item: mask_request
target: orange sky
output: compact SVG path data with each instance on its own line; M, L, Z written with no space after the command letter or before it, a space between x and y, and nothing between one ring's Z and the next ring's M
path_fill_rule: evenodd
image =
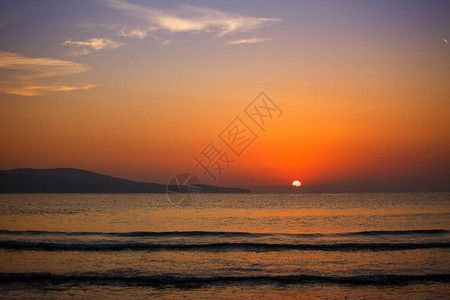
M249 186L290 184L295 178L301 180L304 186L333 184L358 185L365 182L400 182L412 186L449 182L450 154L450 48L444 40L449 29L449 6L444 2L421 3L403 2L344 2L342 6L284 2L280 5L269 2L223 4L219 2L193 3L188 7L172 2L153 7L147 2L104 1L96 3L83 2L75 10L62 2L47 9L43 3L18 6L11 2L2 3L2 11L12 20L0 26L1 45L0 54L0 169L74 167L135 180L165 183L177 172L193 172L206 184ZM245 117L244 109L263 90L283 111L282 116L271 121L264 133L248 120L258 137L213 184L192 159L212 140L220 144L219 133L237 116ZM227 21L223 24L209 19L212 9ZM151 17L158 14L175 17L175 24ZM89 8L97 13L81 14ZM239 27L228 27L238 21Z

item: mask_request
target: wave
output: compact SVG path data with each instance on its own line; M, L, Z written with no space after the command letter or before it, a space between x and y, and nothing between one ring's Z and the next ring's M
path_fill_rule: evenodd
M200 237L204 236L231 237L264 237L279 236L306 237L321 237L344 236L374 236L397 235L442 235L449 234L450 230L438 229L431 229L429 230L403 230L381 231L368 231L339 233L331 233L327 234L321 233L260 233L238 232L206 231L179 231L157 232L146 231L128 232L75 232L53 231L36 231L32 230L26 231L20 231L0 230L0 235L18 235L39 236L43 235L56 236L93 236L97 235L104 236L127 237Z
M39 236L45 235L54 236L104 236L127 237L190 237L213 236L226 236L224 237L233 236L254 236L256 237L269 235L271 234L265 234L242 232L226 232L204 231L180 231L158 232L141 231L133 232L74 232L52 231L20 231L0 230L0 235L16 235Z
M373 251L384 251L407 250L421 249L444 248L450 248L450 242L406 243L344 243L322 244L297 244L255 243L249 242L235 243L227 242L221 243L177 244L165 244L134 242L130 243L66 243L17 241L5 240L0 242L0 249L23 250L65 251L251 251L272 251L295 250L338 251L360 251L364 250Z
M229 276L207 277L187 277L165 276L126 276L102 274L67 274L37 273L0 273L0 284L21 283L42 283L57 284L74 283L91 284L114 285L134 285L157 286L161 287L166 286L187 286L208 285L217 284L221 285L234 284L251 284L255 285L266 284L293 284L316 283L342 284L361 285L378 285L409 284L431 282L441 282L446 283L450 282L450 274L399 275L383 274L378 274L362 276L326 276L304 275L269 276L270 275L252 276Z
M450 233L450 231L441 229L435 229L431 230L403 230L381 231L367 231L355 232L336 234L334 235L343 236L374 236L395 235L441 235Z

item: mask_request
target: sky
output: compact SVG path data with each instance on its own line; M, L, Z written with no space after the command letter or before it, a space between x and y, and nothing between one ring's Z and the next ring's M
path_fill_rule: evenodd
M0 169L72 167L139 181L166 183L176 174L186 172L194 174L202 183L225 186L258 187L271 191L271 186L288 186L295 180L301 180L303 190L333 191L384 190L449 190L450 174L450 1L149 1L115 0L69 1L2 1L0 5Z

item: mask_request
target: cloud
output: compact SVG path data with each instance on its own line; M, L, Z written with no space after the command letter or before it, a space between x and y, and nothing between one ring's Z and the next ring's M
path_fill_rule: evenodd
M96 87L98 85L90 84L85 84L78 86L56 85L27 85L19 87L6 87L0 89L5 93L25 96L35 96L42 95L46 92L58 92L78 90L88 90Z
M41 95L47 92L82 90L92 89L97 85L91 84L85 84L78 86L67 85L59 82L53 83L42 83L41 80L51 77L67 76L84 72L88 70L88 67L81 63L48 58L32 58L23 56L15 53L0 51L0 69L2 76L0 82L0 92L11 94L23 95L30 96Z
M147 32L144 30L140 29L130 30L122 29L119 33L120 36L127 37L135 37L141 39L142 39L148 36Z
M19 54L4 51L0 51L0 69L22 70L28 75L24 75L34 79L53 76L62 76L80 73L89 70L84 64L61 60L46 58L31 58L23 56Z
M104 2L109 8L125 12L135 18L143 20L150 25L153 26L153 30L163 29L172 32L197 32L201 31L210 32L214 32L221 36L228 34L247 31L251 30L281 21L275 18L256 18L222 11L214 9L185 5L178 5L176 10L172 11L153 8L152 7L136 5L122 0L106 0Z
M272 40L270 39L272 38L253 38L249 39L244 39L232 41L227 44L229 45L233 45L248 44L252 44L259 43Z
M106 38L92 38L86 41L76 41L68 40L62 43L61 45L69 46L77 49L69 53L71 55L85 55L90 53L94 51L114 49L123 45L123 44L116 42Z

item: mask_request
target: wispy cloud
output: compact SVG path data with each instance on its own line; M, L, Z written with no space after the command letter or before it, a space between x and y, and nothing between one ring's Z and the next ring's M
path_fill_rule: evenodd
M269 41L272 39L270 38L252 38L248 39L244 39L232 41L227 44L232 45L250 44L260 43L262 42Z
M154 30L162 29L172 32L197 32L201 31L210 32L214 32L221 36L234 33L248 31L281 21L275 18L256 18L222 11L214 9L185 5L178 5L176 10L165 10L133 4L122 0L107 0L103 2L112 9L123 11L135 18L143 20Z
M94 51L114 49L123 45L123 44L114 41L106 38L92 38L86 41L76 41L68 40L62 43L61 45L69 46L76 49L68 53L71 55L85 55L90 53Z
M50 77L56 77L76 74L87 71L88 67L81 63L77 63L69 61L47 58L32 58L23 56L15 53L0 51L0 69L2 74L0 84L0 92L11 94L30 96L42 95L46 92L68 91L77 90L87 90L97 86L93 84L85 84L77 86L67 85L59 82L43 83L42 79Z
M84 64L67 61L48 58L31 58L23 56L19 54L4 51L0 51L0 69L22 70L27 73L26 77L37 79L38 78L54 76L62 76L80 73L89 70Z
M35 85L15 87L12 86L4 88L0 87L4 93L20 95L25 96L35 96L42 95L46 92L58 92L78 90L88 90L98 86L93 84L85 84L79 86L57 85Z
M142 39L148 36L148 33L144 30L140 29L136 29L132 30L122 29L119 33L120 36L127 37L133 37L137 38Z

